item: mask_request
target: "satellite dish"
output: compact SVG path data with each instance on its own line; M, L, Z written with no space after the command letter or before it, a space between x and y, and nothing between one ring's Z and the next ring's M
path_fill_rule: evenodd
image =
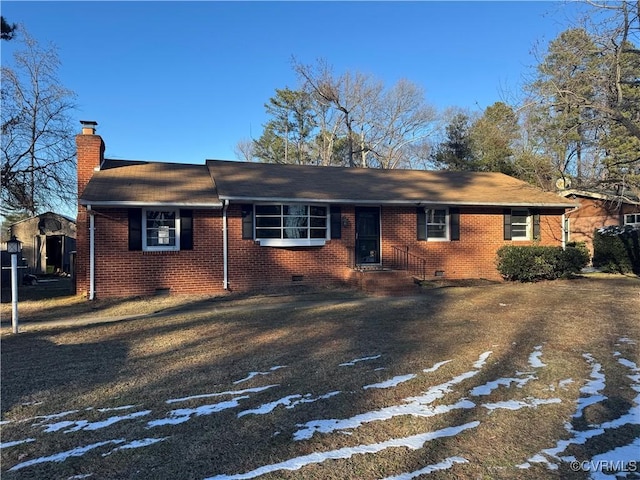
M570 188L571 184L571 180L568 178L561 178L557 179L555 184L558 189L560 190L564 190Z

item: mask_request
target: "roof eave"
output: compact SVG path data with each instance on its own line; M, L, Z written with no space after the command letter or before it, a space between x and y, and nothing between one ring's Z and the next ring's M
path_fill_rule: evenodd
M105 200L92 201L80 199L79 204L85 206L108 207L112 208L123 207L127 208L136 207L182 207L186 208L217 209L222 208L222 202L205 203L197 202L174 202L134 201L103 201Z
M556 208L574 208L580 204L576 202L567 203L547 202L476 202L430 200L404 200L356 199L329 199L298 197L267 197L229 196L219 195L220 199L232 202L251 202L300 203L337 204L370 205L418 206L441 205L463 206L502 207L533 207Z

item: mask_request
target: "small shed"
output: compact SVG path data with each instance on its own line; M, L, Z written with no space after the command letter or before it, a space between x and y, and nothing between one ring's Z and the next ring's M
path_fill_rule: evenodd
M72 273L71 254L76 248L76 224L74 219L52 212L48 212L15 223L10 226L10 233L22 242L22 257L26 260L29 272L36 275Z

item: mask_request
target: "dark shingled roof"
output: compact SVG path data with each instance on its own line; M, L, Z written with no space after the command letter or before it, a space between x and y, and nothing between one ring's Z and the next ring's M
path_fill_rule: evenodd
M216 185L220 200L245 201L293 201L365 204L425 205L432 204L455 205L535 206L566 208L576 206L575 202L541 190L515 178L500 173L409 170L391 170L270 164L214 160L207 160L207 166Z
M206 166L189 164L117 160L105 160L100 170L94 173L80 198L80 204L101 205L105 206L166 205L201 207L220 207L221 203L217 195L215 185Z

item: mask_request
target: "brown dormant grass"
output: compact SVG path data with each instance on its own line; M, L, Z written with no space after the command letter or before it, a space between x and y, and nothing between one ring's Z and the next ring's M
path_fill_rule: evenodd
M117 312L160 313L101 324L58 325L55 321L75 311L79 319L91 314L86 305L48 305L39 320L17 337L2 329L2 421L2 477L9 479L43 478L140 479L197 479L242 473L317 452L327 452L464 426L460 433L427 441L420 449L397 447L265 474L260 479L378 479L420 470L454 456L466 459L427 478L500 479L585 478L585 472L572 472L567 461L556 472L534 462L527 470L516 467L570 435L564 425L570 421L574 432L609 422L629 412L636 397L629 369L617 360L623 358L640 365L640 279L614 276L525 284L511 284L425 289L420 297L364 297L343 292L326 292L297 296L265 296L250 298L180 299L181 304L171 309L169 299L138 299L132 304L121 303ZM449 384L427 407L443 409L432 415L390 415L386 420L361 422L357 427L322 433L297 441L293 437L313 420L365 418L356 416L407 405L410 399L443 384ZM640 437L640 426L634 423L610 430L562 453L584 461ZM600 401L585 407L580 417L572 418L597 361L605 378ZM527 383L489 389L488 395L472 395L473 389L501 378L521 378L533 376ZM529 408L491 410L486 405L509 400L529 402ZM407 380L388 388L362 388L400 376ZM532 367L532 353L545 365ZM448 408L466 400L469 408ZM174 424L155 425L161 419L172 419ZM141 447L132 441L158 442ZM339 364L374 356L344 367ZM534 399L549 402L533 408ZM475 363L488 351L484 365ZM109 313L107 305L93 315ZM124 445L140 447L115 450ZM64 462L58 455L67 452Z

